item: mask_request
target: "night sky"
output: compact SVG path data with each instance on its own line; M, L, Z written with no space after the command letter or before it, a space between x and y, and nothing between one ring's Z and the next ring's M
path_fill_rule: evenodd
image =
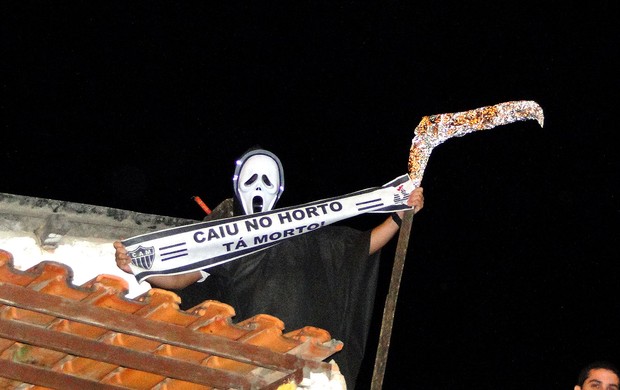
M197 194L212 208L232 194L233 163L246 149L258 144L276 153L285 165L286 189L278 207L290 206L381 185L406 172L413 130L425 115L458 112L512 100L535 100L544 109L545 128L533 121L520 122L450 140L434 149L422 182L427 204L415 217L399 297L384 385L385 389L563 389L573 387L579 368L594 359L609 359L620 365L618 277L620 269L618 249L620 210L617 144L618 16L610 1L588 2L574 8L563 2L532 6L517 2L472 3L366 2L351 1L274 3L140 2L22 2L0 5L2 37L2 88L0 148L0 192L85 203L169 216L202 219L205 213L190 199ZM365 388L371 380L375 346L396 240L383 250L375 326L359 388ZM344 223L360 229L369 229L384 218L365 214Z

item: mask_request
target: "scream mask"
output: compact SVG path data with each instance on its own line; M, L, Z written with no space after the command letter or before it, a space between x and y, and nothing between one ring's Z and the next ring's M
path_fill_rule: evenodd
M246 153L240 159L236 161L236 169L233 178L233 184L235 196L240 203L245 213L250 214L272 210L275 204L280 197L284 189L284 180L282 164L276 155L270 152L262 149L257 149Z

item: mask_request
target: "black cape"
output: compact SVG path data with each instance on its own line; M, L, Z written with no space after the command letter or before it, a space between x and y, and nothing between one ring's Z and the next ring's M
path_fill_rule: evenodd
M287 239L270 248L206 270L211 275L204 281L177 292L182 299L182 309L188 309L208 299L214 299L231 305L235 310L237 319L244 320L258 314L267 314L277 317L285 323L285 332L308 326L313 326L327 330L332 337L344 343L343 350L332 356L336 361L346 379L348 388L353 390L364 355L366 343L372 319L379 269L379 251L369 257L370 231L361 231L347 227L331 225L302 235ZM230 204L222 204L223 214L214 217L218 218L230 215Z

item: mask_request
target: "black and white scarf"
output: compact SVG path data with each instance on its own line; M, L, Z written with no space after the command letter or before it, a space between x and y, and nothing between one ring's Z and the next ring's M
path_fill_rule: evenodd
M139 283L152 276L165 274L170 275L186 273L215 266L273 246L282 241L364 213L385 213L411 209L406 203L409 195L415 188L409 175L405 174L380 187L371 188L346 195L317 201L297 206L273 210L266 212L228 218L167 229L130 238L122 241L132 259L131 268Z

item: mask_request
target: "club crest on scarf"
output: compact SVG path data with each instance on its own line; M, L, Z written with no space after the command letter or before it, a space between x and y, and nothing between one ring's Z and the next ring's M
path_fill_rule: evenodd
M397 193L394 194L394 203L397 204L401 204L406 203L407 199L408 199L409 193L404 185L400 184L402 185L397 186L396 189Z
M129 251L127 253L131 259L131 263L136 266L146 269L151 269L154 262L155 256L155 247L146 247L138 246L135 250Z

